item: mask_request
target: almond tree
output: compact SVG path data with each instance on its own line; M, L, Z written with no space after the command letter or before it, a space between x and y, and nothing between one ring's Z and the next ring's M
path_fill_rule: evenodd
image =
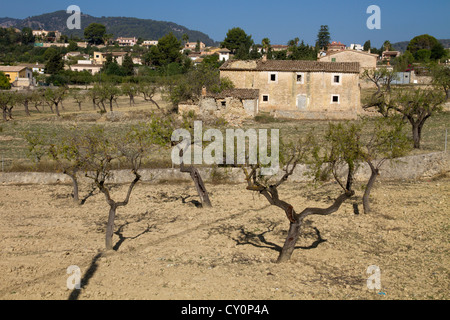
M443 104L446 100L445 94L439 90L433 89L420 89L405 90L399 90L395 92L395 95L391 98L388 107L399 113L411 123L414 148L419 149L422 136L422 130L426 120L432 116L432 115L443 111Z
M138 93L142 94L143 97L145 101L153 103L158 109L161 109L158 103L154 100L154 96L158 90L158 86L156 84L150 83L141 83L138 88Z
M247 183L247 190L255 191L263 195L267 199L270 204L278 207L284 211L290 224L288 234L277 261L279 263L288 261L291 257L301 232L301 227L305 218L311 215L328 215L338 211L342 203L354 195L353 186L353 178L356 168L355 159L359 157L356 146L358 143L358 137L350 135L341 135L341 131L339 127L330 126L327 136L328 145L323 148L319 148L316 144L314 147L313 137L309 136L299 141L295 144L290 144L279 149L283 150L280 156L280 162L283 166L283 173L280 178L273 181L273 177L265 177L261 175L261 167L259 164L255 165L248 165L243 168ZM309 163L313 167L311 172L317 179L325 173L331 173L342 189L341 195L336 199L331 206L324 208L306 208L298 213L291 204L281 199L279 195L278 189L293 173L299 163ZM344 164L347 169L346 181L342 181L338 173Z
M121 86L122 94L127 95L129 98L130 102L130 106L134 105L135 104L134 97L139 94L138 89L138 85L134 83L123 83Z
M88 130L81 135L76 147L77 151L80 155L80 165L86 177L92 179L97 188L104 194L106 202L109 206L109 212L105 239L106 249L109 250L113 249L112 239L114 231L114 224L117 208L125 206L129 203L131 194L134 188L141 178L139 173L143 160L152 152L159 152L154 149L160 146L167 145L167 141L163 133L165 129L156 125L158 121L153 120L148 124L143 124L133 127L125 134L117 134L115 135L107 134L102 127L94 127ZM124 200L120 201L113 199L107 182L113 173L113 165L114 167L118 164L129 167L134 177L128 187L128 191Z
M121 92L119 88L117 86L112 83L105 83L100 86L96 87L94 87L94 91L95 89L99 90L100 99L101 99L103 107L104 107L103 101L105 100L109 102L110 110L112 113L113 109L113 102L120 96Z
M446 100L446 95L440 90L434 88L428 89L416 88L418 89L393 89L388 92L383 92L375 97L369 98L366 102L366 109L372 108L386 117L392 115L399 114L411 124L414 147L419 149L422 136L422 129L427 119L443 110L443 104Z
M72 90L71 90L70 94L71 96L75 101L78 105L80 112L82 109L82 104L85 100L86 102L87 97L86 93L80 90L76 89Z
M44 93L45 100L46 100L52 110L52 104L55 108L55 110L58 117L60 117L59 106L60 106L62 102L67 96L68 89L65 87L57 87L59 88L51 89L53 88L48 88Z
M3 119L4 121L8 121L8 116L12 121L12 109L14 106L16 101L16 97L14 93L10 91L0 91L0 107L2 110Z
M73 190L73 199L76 204L81 204L79 198L79 187L77 175L81 168L81 160L77 145L80 141L80 130L75 127L64 133L60 133L46 134L40 131L29 132L25 133L25 139L28 144L28 156L38 162L47 159L54 161L58 170L71 178Z
M364 213L370 213L371 210L369 197L377 177L380 173L380 169L385 162L399 157L405 155L410 148L410 143L405 134L404 129L404 123L401 118L392 116L387 118L382 117L371 120L365 119L359 127L360 134L364 136L361 146L361 161L366 162L369 166L371 173L370 177L367 183L363 197L363 203ZM371 123L374 124L371 130L367 130ZM370 131L365 136L363 135L365 131Z

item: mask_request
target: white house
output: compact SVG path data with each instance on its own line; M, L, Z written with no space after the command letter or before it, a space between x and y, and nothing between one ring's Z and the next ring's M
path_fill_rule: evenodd
M219 55L219 61L228 61L230 57L230 53L231 51L225 48L222 49L218 51Z
M156 46L158 44L158 40L144 40L142 44L142 46L150 47L151 46Z
M119 46L133 46L137 44L137 38L133 37L134 38L130 38L118 37L116 41L118 42Z

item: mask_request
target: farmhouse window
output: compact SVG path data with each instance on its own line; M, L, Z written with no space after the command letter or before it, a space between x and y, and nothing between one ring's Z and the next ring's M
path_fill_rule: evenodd
M338 84L339 82L340 84L340 76L338 75L334 75L334 83Z
M269 83L272 82L277 82L278 78L277 80L277 73L269 73Z

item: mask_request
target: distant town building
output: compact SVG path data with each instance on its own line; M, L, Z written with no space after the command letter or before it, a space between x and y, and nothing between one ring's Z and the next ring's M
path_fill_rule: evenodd
M118 42L119 46L133 46L137 44L137 38L134 38L136 37L131 38L120 37L115 40Z
M202 42L196 43L198 42L186 42L184 48L184 50L188 50L195 51L197 50L197 44L199 44L200 53L202 51L206 48L206 45Z
M53 31L41 30L32 30L32 33L35 38L44 39L42 38L50 37L50 34L54 34L54 41L58 41L59 40L61 36L61 32L57 31L58 30Z
M33 73L35 72L40 74L44 74L45 70L45 64L41 64L37 62L35 63L22 63L18 65L21 66L26 67L30 69L31 69Z
M273 52L274 51L281 51L286 50L290 47L287 45L272 45L270 46Z
M142 46L150 47L151 46L156 46L158 44L158 40L145 40L144 42L143 40Z
M382 60L390 60L391 58L395 58L401 55L401 52L397 51L385 51L383 52L382 53Z
M231 51L225 48L224 48L217 51L219 55L219 61L227 61L229 60Z
M331 52L342 51L346 49L346 46L340 42L333 41L333 42L328 45L327 52Z
M363 51L364 49L363 45L359 44L350 44L349 48L347 49L359 51Z
M120 65L124 64L123 63L124 57L128 54L125 52L105 52L107 53L99 52L94 52L93 57L93 59L92 59L95 64L99 64L101 65L105 63L107 59L107 56L110 55L113 57L113 62L114 60Z
M34 80L32 70L26 66L0 66L0 72L3 72L8 79L12 86L17 87L28 87L34 85Z
M94 64L93 61L89 60L78 60L77 64L73 65L70 66L70 70L79 72L86 71L87 71L94 75L100 72L100 71L103 66L104 65L98 64Z

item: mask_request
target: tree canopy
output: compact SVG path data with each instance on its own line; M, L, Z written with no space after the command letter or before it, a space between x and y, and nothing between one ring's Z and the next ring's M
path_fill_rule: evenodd
M244 51L247 50L246 52L248 53L251 46L252 46L253 42L251 35L247 35L244 30L238 27L236 27L229 30L228 31L226 36L224 40L221 44L221 48L226 48L230 50L232 54L237 54L239 50L242 56L243 53L244 55Z
M104 25L97 23L91 23L89 26L84 29L84 36L87 41L91 44L96 45L102 44L104 40L103 40L106 33L106 28Z
M318 33L317 38L316 46L320 49L324 48L326 50L331 40L331 38L328 25L321 25L321 26Z

